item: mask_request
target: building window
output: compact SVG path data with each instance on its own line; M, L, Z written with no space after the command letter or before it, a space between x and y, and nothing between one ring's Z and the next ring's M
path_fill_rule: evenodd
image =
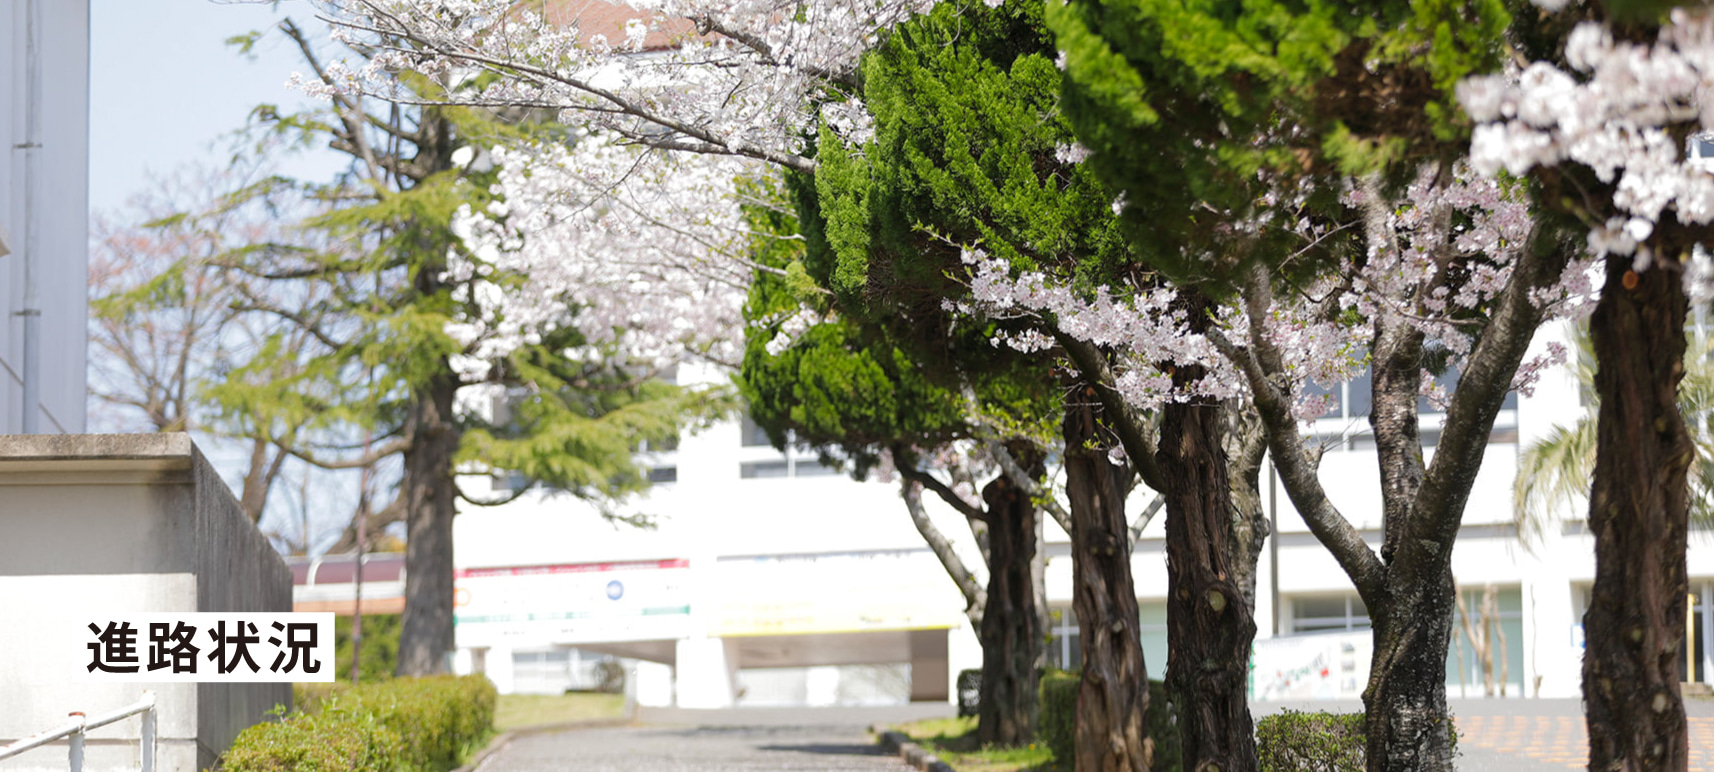
M1051 667L1061 670L1078 670L1081 665L1081 645L1077 620L1074 612L1070 606L1061 606L1050 609L1050 635L1047 649L1047 659Z
M1139 631L1146 669L1155 680L1163 680L1167 663L1168 645L1167 605L1164 600L1152 602L1139 602L1140 624Z
M787 460L774 460L740 463L740 478L745 479L782 478L790 476L790 466Z
M1458 696L1523 696L1524 672L1524 643L1521 592L1518 588L1473 587L1459 589L1459 608L1455 611L1452 641L1447 659L1447 688L1450 694L1456 688Z
M1139 601L1139 629L1145 666L1155 680L1160 680L1164 675L1168 657L1167 612L1165 601L1146 602ZM1075 670L1081 667L1081 645L1077 618L1071 606L1058 606L1050 609L1050 635L1046 654L1050 666L1063 670Z
M677 481L677 470L676 466L661 466L651 468L648 473L648 480L652 483L673 483Z
M1290 628L1292 633L1365 630L1370 628L1370 620L1361 598L1354 593L1340 595L1306 596L1293 598L1291 602L1292 616Z
M1365 425L1357 423L1354 419L1366 419L1371 412L1373 383L1368 370L1348 381L1326 388L1312 382L1304 383L1303 392L1306 396L1328 396L1332 405L1320 418L1327 423L1321 425L1317 440L1327 450L1374 450L1377 444ZM1443 414L1443 408L1433 405L1427 397L1418 397L1418 415L1427 418L1419 430L1419 445L1425 449L1437 446L1441 436L1439 416ZM1490 444L1516 444L1518 440L1515 413L1499 415L1489 437ZM1434 380L1448 398L1458 384L1459 374L1455 367L1449 368ZM1502 410L1516 411L1518 403L1517 392L1508 392L1502 404Z
M771 441L766 432L752 418L747 410L742 414L741 423L741 446L746 447L756 447L771 446Z
M1714 580L1691 579L1688 583L1689 594L1684 607L1686 629L1675 659L1678 664L1681 680L1688 682L1710 682L1710 674L1714 672L1714 647L1708 644L1714 637ZM1592 589L1589 585L1582 585L1575 591L1577 627L1578 636L1582 635L1581 621L1589 605ZM1585 645L1579 636L1579 645Z

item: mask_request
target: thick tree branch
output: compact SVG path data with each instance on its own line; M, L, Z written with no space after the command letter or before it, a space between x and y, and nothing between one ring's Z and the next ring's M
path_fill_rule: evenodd
M371 465L387 457L405 452L413 445L413 439L409 437L401 437L369 450L360 456L347 459L326 459L318 457L310 451L301 448L282 446L283 449L294 457L319 468L331 470L354 469Z
M627 131L615 126L608 127L634 140L653 146L689 151L755 158L798 171L812 172L816 167L815 160L798 155L778 152L739 142L730 142L702 128L677 120L608 89L597 86L591 81L544 68L484 55L471 50L449 50L411 32L408 26L395 21L395 29L385 30L354 23L348 20L328 18L329 24L384 35L392 35L419 45L443 57L541 86L556 83L593 97L612 107L598 107L576 104L552 104L555 109L626 115L699 141L695 143L679 143L669 138L649 135L639 131ZM446 101L416 100L395 96L377 95L394 102L429 106L450 104ZM376 9L377 15L388 16L383 10Z
M1129 530L1131 543L1135 543L1165 504L1165 496L1157 492L1145 509L1133 520Z
M1113 386L1117 380L1102 352L1093 344L1060 331L1056 326L1048 330L1086 379L1095 386L1094 391L1119 438L1133 468L1148 486L1157 491L1163 490L1166 483L1156 463L1156 447L1136 413Z
M1270 451L1288 496L1315 536L1333 554L1368 604L1380 599L1386 567L1362 539L1360 534L1329 500L1319 480L1317 464L1306 450L1291 413L1290 395L1283 387L1285 370L1281 353L1270 343L1262 326L1271 308L1270 278L1264 267L1254 268L1242 293L1250 326L1251 345L1242 351L1216 329L1207 330L1208 339L1241 370L1251 388L1253 398L1268 435Z
M1441 438L1418 494L1410 537L1405 544L1413 569L1418 560L1436 555L1438 560L1447 560L1496 418L1528 347L1544 317L1544 310L1534 301L1533 293L1556 282L1569 262L1570 252L1538 228L1519 255L1506 288L1465 365L1449 405Z
M937 478L910 465L898 465L901 476L930 490L965 517L984 522L988 519L986 512L961 498L948 486ZM895 452L895 458L899 457Z
M1068 535L1072 535L1072 521L1069 515L1053 496L1043 491L1042 486L1023 469L1003 443L995 440L989 440L985 443L990 454L996 461L1007 478L1036 504L1039 510L1048 511Z
M938 530L923 508L921 498L921 486L909 477L901 477L901 493L913 522L920 534L958 587L966 602L966 614L976 628L980 630L982 617L987 602L986 591L968 569L951 544Z

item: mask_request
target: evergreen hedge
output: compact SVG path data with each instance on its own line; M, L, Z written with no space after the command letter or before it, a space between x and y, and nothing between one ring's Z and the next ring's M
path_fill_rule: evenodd
M1061 765L1069 766L1075 756L1075 721L1077 696L1081 675L1073 671L1051 671L1043 674L1040 680L1041 697L1037 736L1051 751ZM1151 680L1149 703L1145 718L1145 730L1153 743L1153 753L1150 768L1152 772L1179 772L1181 764L1180 740L1174 706L1162 682Z
M222 757L220 768L228 772L328 772L350 770L381 772L441 772L455 768L491 734L497 693L491 683L482 675L401 679L349 688L324 697L313 710L296 712L280 720L254 725L240 734Z

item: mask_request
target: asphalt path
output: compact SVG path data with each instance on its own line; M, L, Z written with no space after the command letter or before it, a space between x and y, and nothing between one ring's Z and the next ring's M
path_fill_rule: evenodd
M476 772L544 772L552 770L577 770L591 772L651 772L753 770L803 770L813 772L906 772L911 769L895 754L882 750L866 729L871 725L953 714L951 705L938 704L877 708L738 709L718 711L641 709L637 725L566 730L519 735L478 767Z
M792 770L843 772L905 772L910 769L896 755L880 750L866 727L952 714L952 705L921 704L883 708L748 708L713 711L642 708L633 726L599 727L521 734L481 764L476 772L532 772L554 770L586 770L593 772ZM1587 768L1587 744L1579 701L1531 699L1451 699L1448 703L1461 736L1456 766L1461 772L1560 772ZM1714 701L1687 701L1691 738L1691 771L1714 772ZM1251 710L1257 718L1284 709L1345 712L1362 710L1355 700L1289 703L1254 703Z

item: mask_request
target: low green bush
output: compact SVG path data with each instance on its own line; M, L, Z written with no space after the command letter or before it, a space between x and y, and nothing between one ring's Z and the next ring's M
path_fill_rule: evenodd
M456 767L491 734L497 693L483 675L402 679L315 694L319 703L275 721L246 728L222 757L221 768L229 772L262 772L358 770L382 772L442 772Z
M1063 671L1051 671L1043 674L1040 680L1040 710L1037 728L1037 740L1046 746L1059 762L1068 763L1074 758L1076 702L1080 680L1079 673Z
M1077 695L1081 678L1078 672L1052 671L1042 674L1041 681L1040 716L1037 733L1038 741L1046 745L1061 764L1069 767L1075 755L1075 722ZM1174 705L1161 681L1150 681L1149 705L1145 717L1145 729L1153 743L1153 753L1150 769L1154 772L1179 772L1181 764L1180 742Z
M1336 714L1323 712L1308 713L1286 710L1280 713L1264 717L1256 722L1258 766L1261 772L1362 772L1366 764L1366 743L1365 716L1361 713ZM1457 734L1454 726L1449 726L1452 749L1456 754Z

